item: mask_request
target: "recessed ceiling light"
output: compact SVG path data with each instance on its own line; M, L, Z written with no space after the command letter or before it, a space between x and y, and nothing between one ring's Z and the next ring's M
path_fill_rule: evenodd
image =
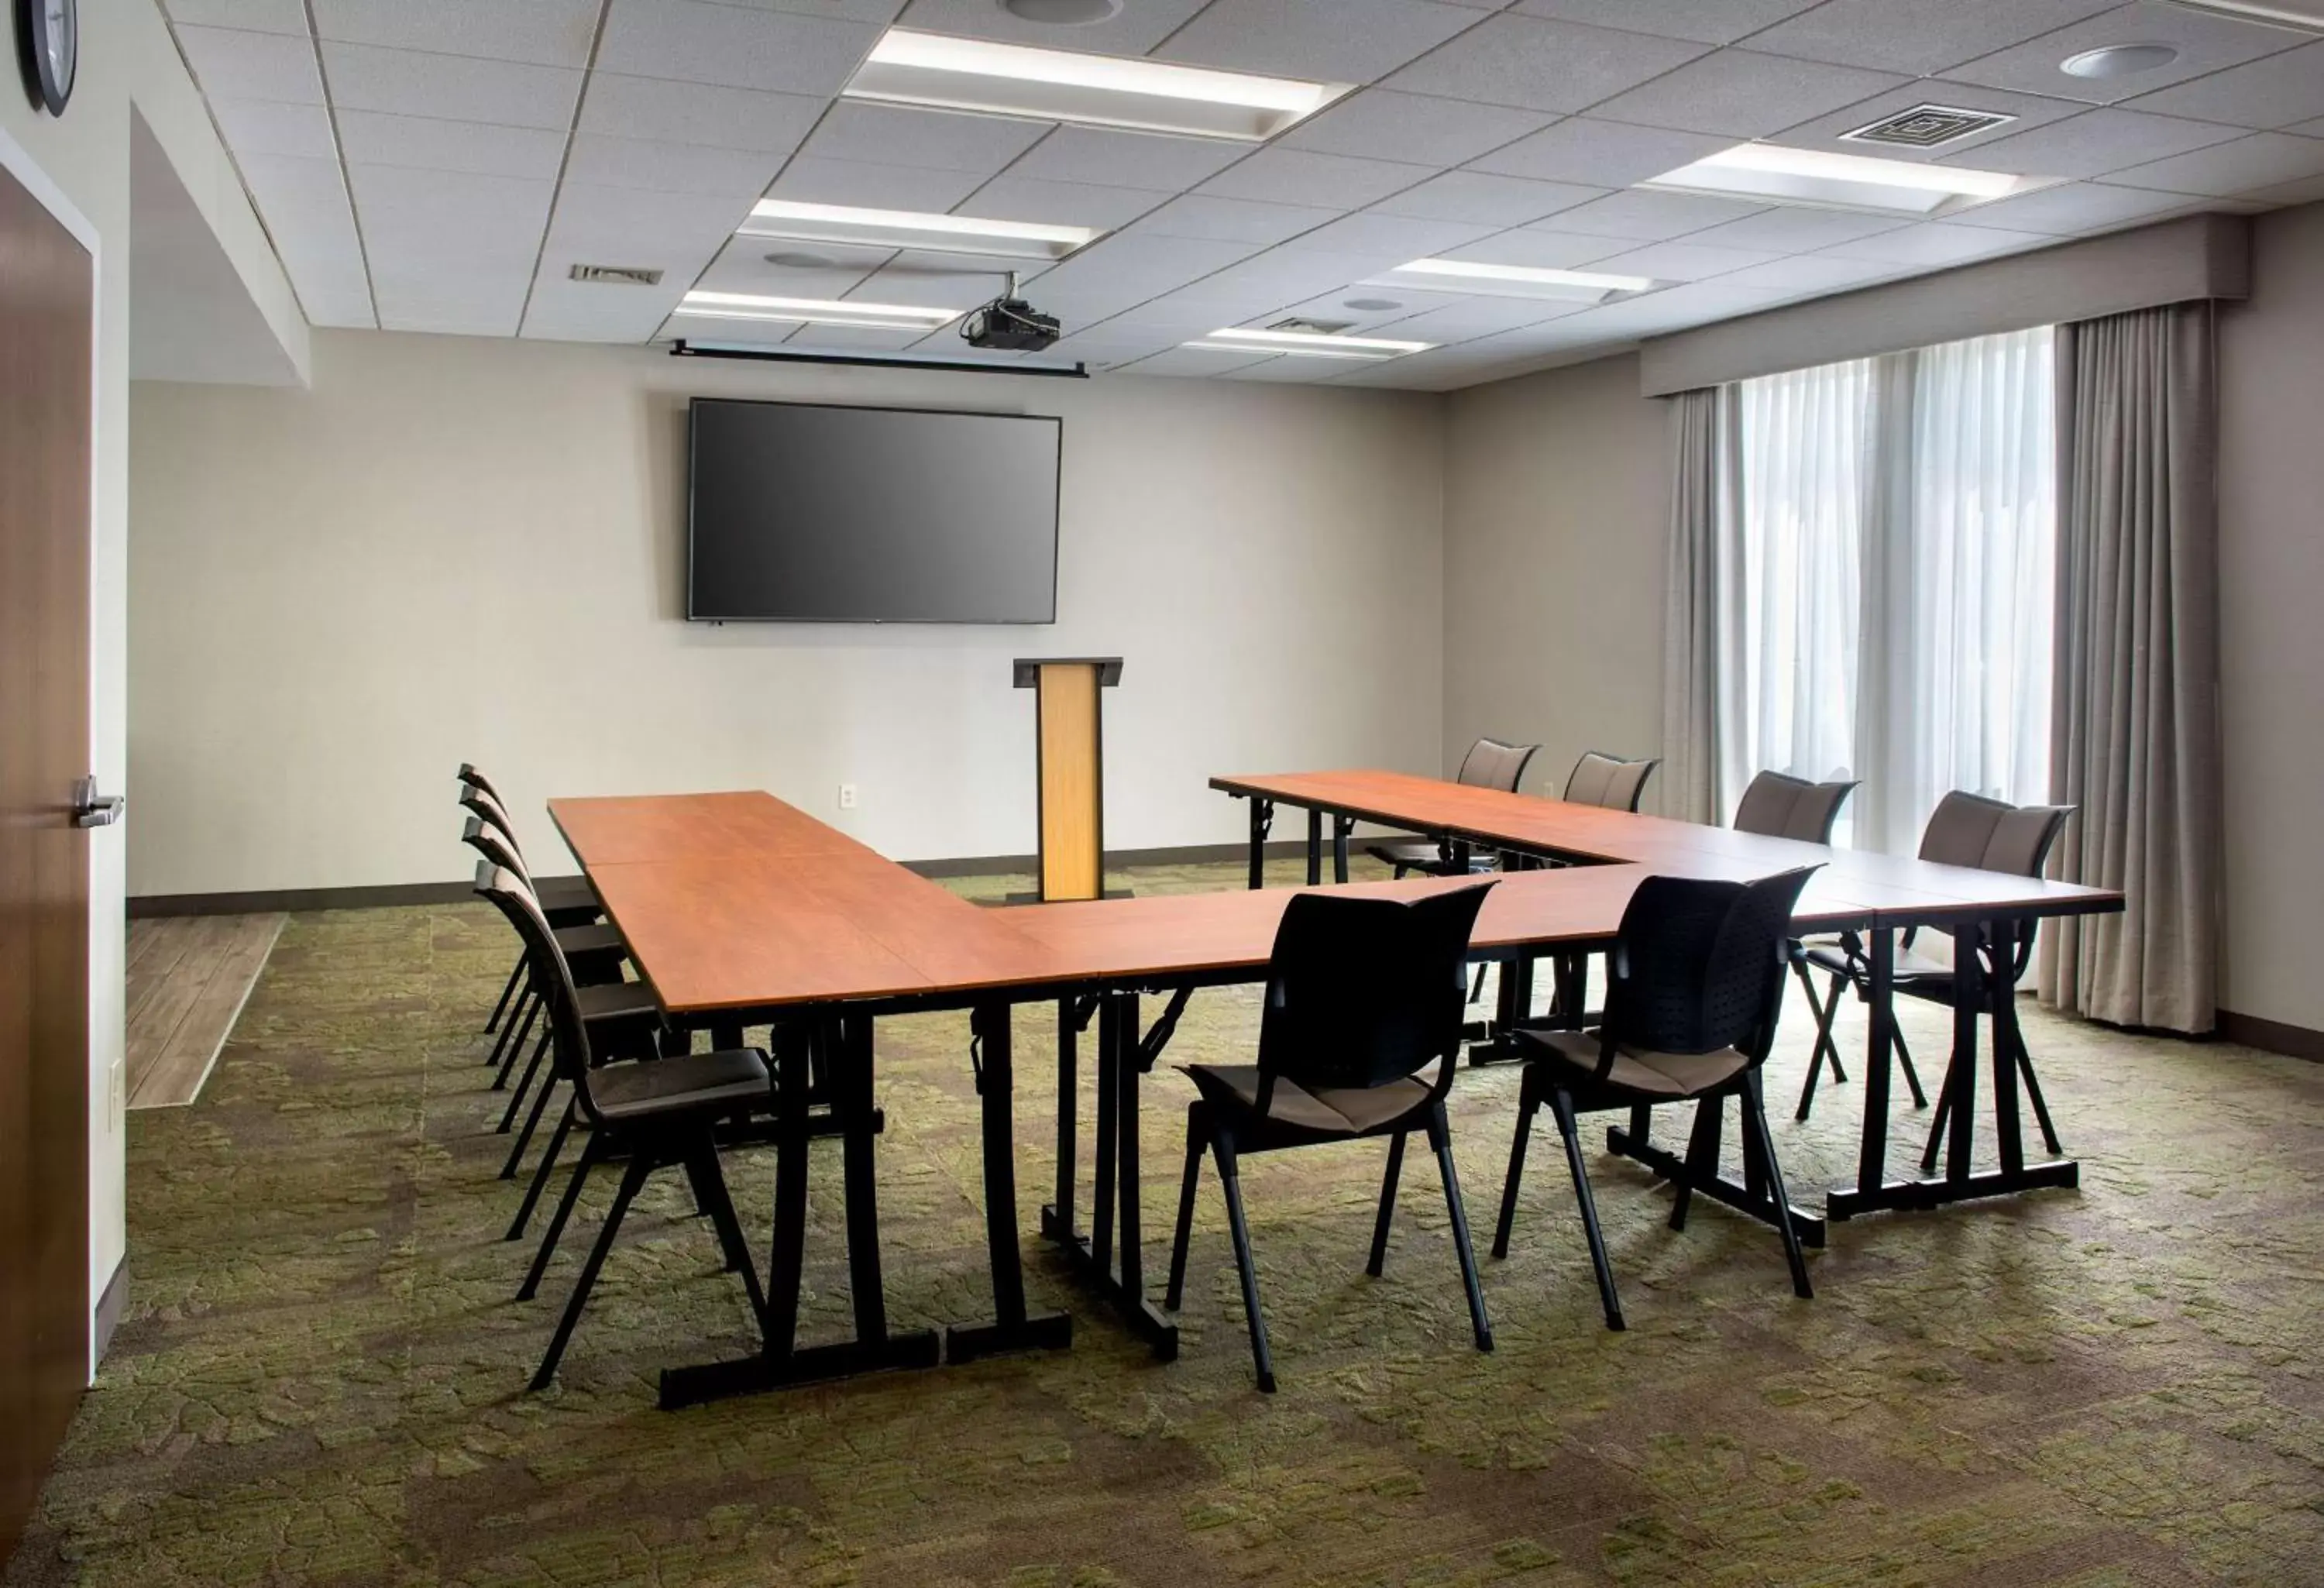
M1206 337L1183 345L1205 350L1263 352L1303 355L1379 360L1430 350L1437 345L1422 342L1351 337L1342 335L1228 328L1213 332Z
M1387 272L1383 282L1443 291L1452 288L1473 294L1567 301L1599 303L1615 295L1645 292L1658 284L1653 278L1547 268L1505 265L1436 258L1415 260Z
M2106 46L2070 56L2061 64L2061 70L2074 77L2096 79L2108 79L2138 74L2169 66L2178 60L2177 49L2159 42Z
M1748 197L1775 204L1867 210L1926 218L2042 185L2040 180L1962 167L1878 159L1824 151L1754 143L1738 145L1638 184L1645 189Z
M1101 229L763 198L738 231L741 235L1052 261L1068 256L1103 234Z
M842 93L847 97L1252 142L1268 139L1350 91L1351 85L1318 83L1182 66L1147 60L1080 53L890 28Z
M1047 24L1078 25L1109 20L1121 11L1121 0L1001 0L1001 8L1022 20Z
M804 299L698 290L690 291L672 312L682 317L801 324L838 325L886 329L934 330L957 319L964 311L954 309L882 304L860 301Z

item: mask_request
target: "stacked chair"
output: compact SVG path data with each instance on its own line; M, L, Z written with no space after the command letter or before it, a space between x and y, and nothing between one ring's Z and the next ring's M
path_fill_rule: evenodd
M2073 806L2018 806L1956 789L1944 797L1924 827L1919 859L2038 878ZM2021 1073L2048 1150L2055 1156L2061 1148L2017 1021L2013 993L2033 955L2034 922L2016 923L1999 942L1983 933L1952 932L1954 954L1975 953L1987 957L1979 1013L1992 1020L1997 1054L2006 1053ZM1849 933L1831 942L1810 942L1794 965L1816 1018L1818 1058L1827 1051L1838 1061L1831 1027L1843 988L1853 986L1861 1000L1869 998L1870 968L1860 935ZM1951 1006L1956 996L1953 966L1912 951L1917 930L1905 932L1894 957L1892 984L1895 994ZM1949 1117L1960 1055L1947 1069L1923 1159L1923 1172L1932 1172ZM1927 1104L1901 1030L1895 1032L1895 1048L1917 1106ZM1812 1062L1796 1117L1809 1116L1818 1072ZM1812 977L1818 972L1829 977L1829 995L1819 998Z
M1514 745L1487 737L1477 740L1464 757L1455 780L1461 784L1512 792L1518 789L1527 766L1539 745ZM1432 875L1459 875L1451 844L1419 839L1385 841L1368 845L1367 854L1393 867L1397 881L1415 871ZM1491 870L1496 858L1487 852L1471 855L1467 870L1479 872Z
M1193 1212L1205 1150L1213 1157L1223 1190L1259 1386L1270 1393L1276 1384L1240 1186L1239 1160L1251 1154L1387 1137L1388 1153L1367 1271L1376 1277L1382 1269L1406 1136L1422 1131L1437 1159L1477 1347L1489 1352L1492 1342L1451 1150L1444 1100L1455 1071L1466 993L1466 948L1489 883L1411 900L1305 893L1288 900L1273 945L1255 1065L1182 1066L1200 1093L1189 1106L1185 1165L1165 1305L1181 1305Z
M1530 1050L1493 1248L1497 1259L1507 1255L1528 1142L1537 1110L1547 1103L1562 1136L1609 1330L1621 1330L1624 1321L1585 1169L1577 1114L1692 1101L1697 1105L1692 1135L1671 1217L1672 1228L1683 1230L1691 1201L1690 1181L1717 1175L1727 1097L1741 1097L1745 1185L1752 1194L1768 1197L1799 1297L1812 1293L1765 1113L1761 1071L1774 1040L1782 1002L1790 917L1812 867L1748 883L1653 876L1644 880L1628 905L1609 961L1609 991L1601 1024L1591 1029L1522 1030L1517 1040Z

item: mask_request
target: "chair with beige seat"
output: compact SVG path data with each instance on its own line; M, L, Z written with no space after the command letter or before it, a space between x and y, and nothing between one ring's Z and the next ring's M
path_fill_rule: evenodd
M1462 785L1515 792L1538 745L1515 745L1487 737L1476 740L1465 756L1454 780ZM1415 871L1434 875L1461 874L1450 844L1421 839L1386 840L1368 845L1367 854L1394 867L1397 880ZM1495 861L1490 853L1480 852L1471 856L1467 870L1490 870Z

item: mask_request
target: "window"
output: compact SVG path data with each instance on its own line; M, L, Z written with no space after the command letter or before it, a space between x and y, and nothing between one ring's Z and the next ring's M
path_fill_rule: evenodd
M2047 798L2054 502L2051 334L2045 328L1741 382L1731 392L1734 494L1720 539L1720 800L1729 810L1755 771L1770 768L1816 780L1844 774L1863 779L1840 841L1911 854L1928 814L1946 790L1960 788L2021 803Z

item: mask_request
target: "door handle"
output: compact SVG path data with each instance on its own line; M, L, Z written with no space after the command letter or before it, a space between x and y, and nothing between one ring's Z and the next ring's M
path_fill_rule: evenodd
M112 826L121 821L125 812L125 798L122 796L102 796L97 793L97 784L93 775L76 780L73 799L73 821L76 827L87 829Z

